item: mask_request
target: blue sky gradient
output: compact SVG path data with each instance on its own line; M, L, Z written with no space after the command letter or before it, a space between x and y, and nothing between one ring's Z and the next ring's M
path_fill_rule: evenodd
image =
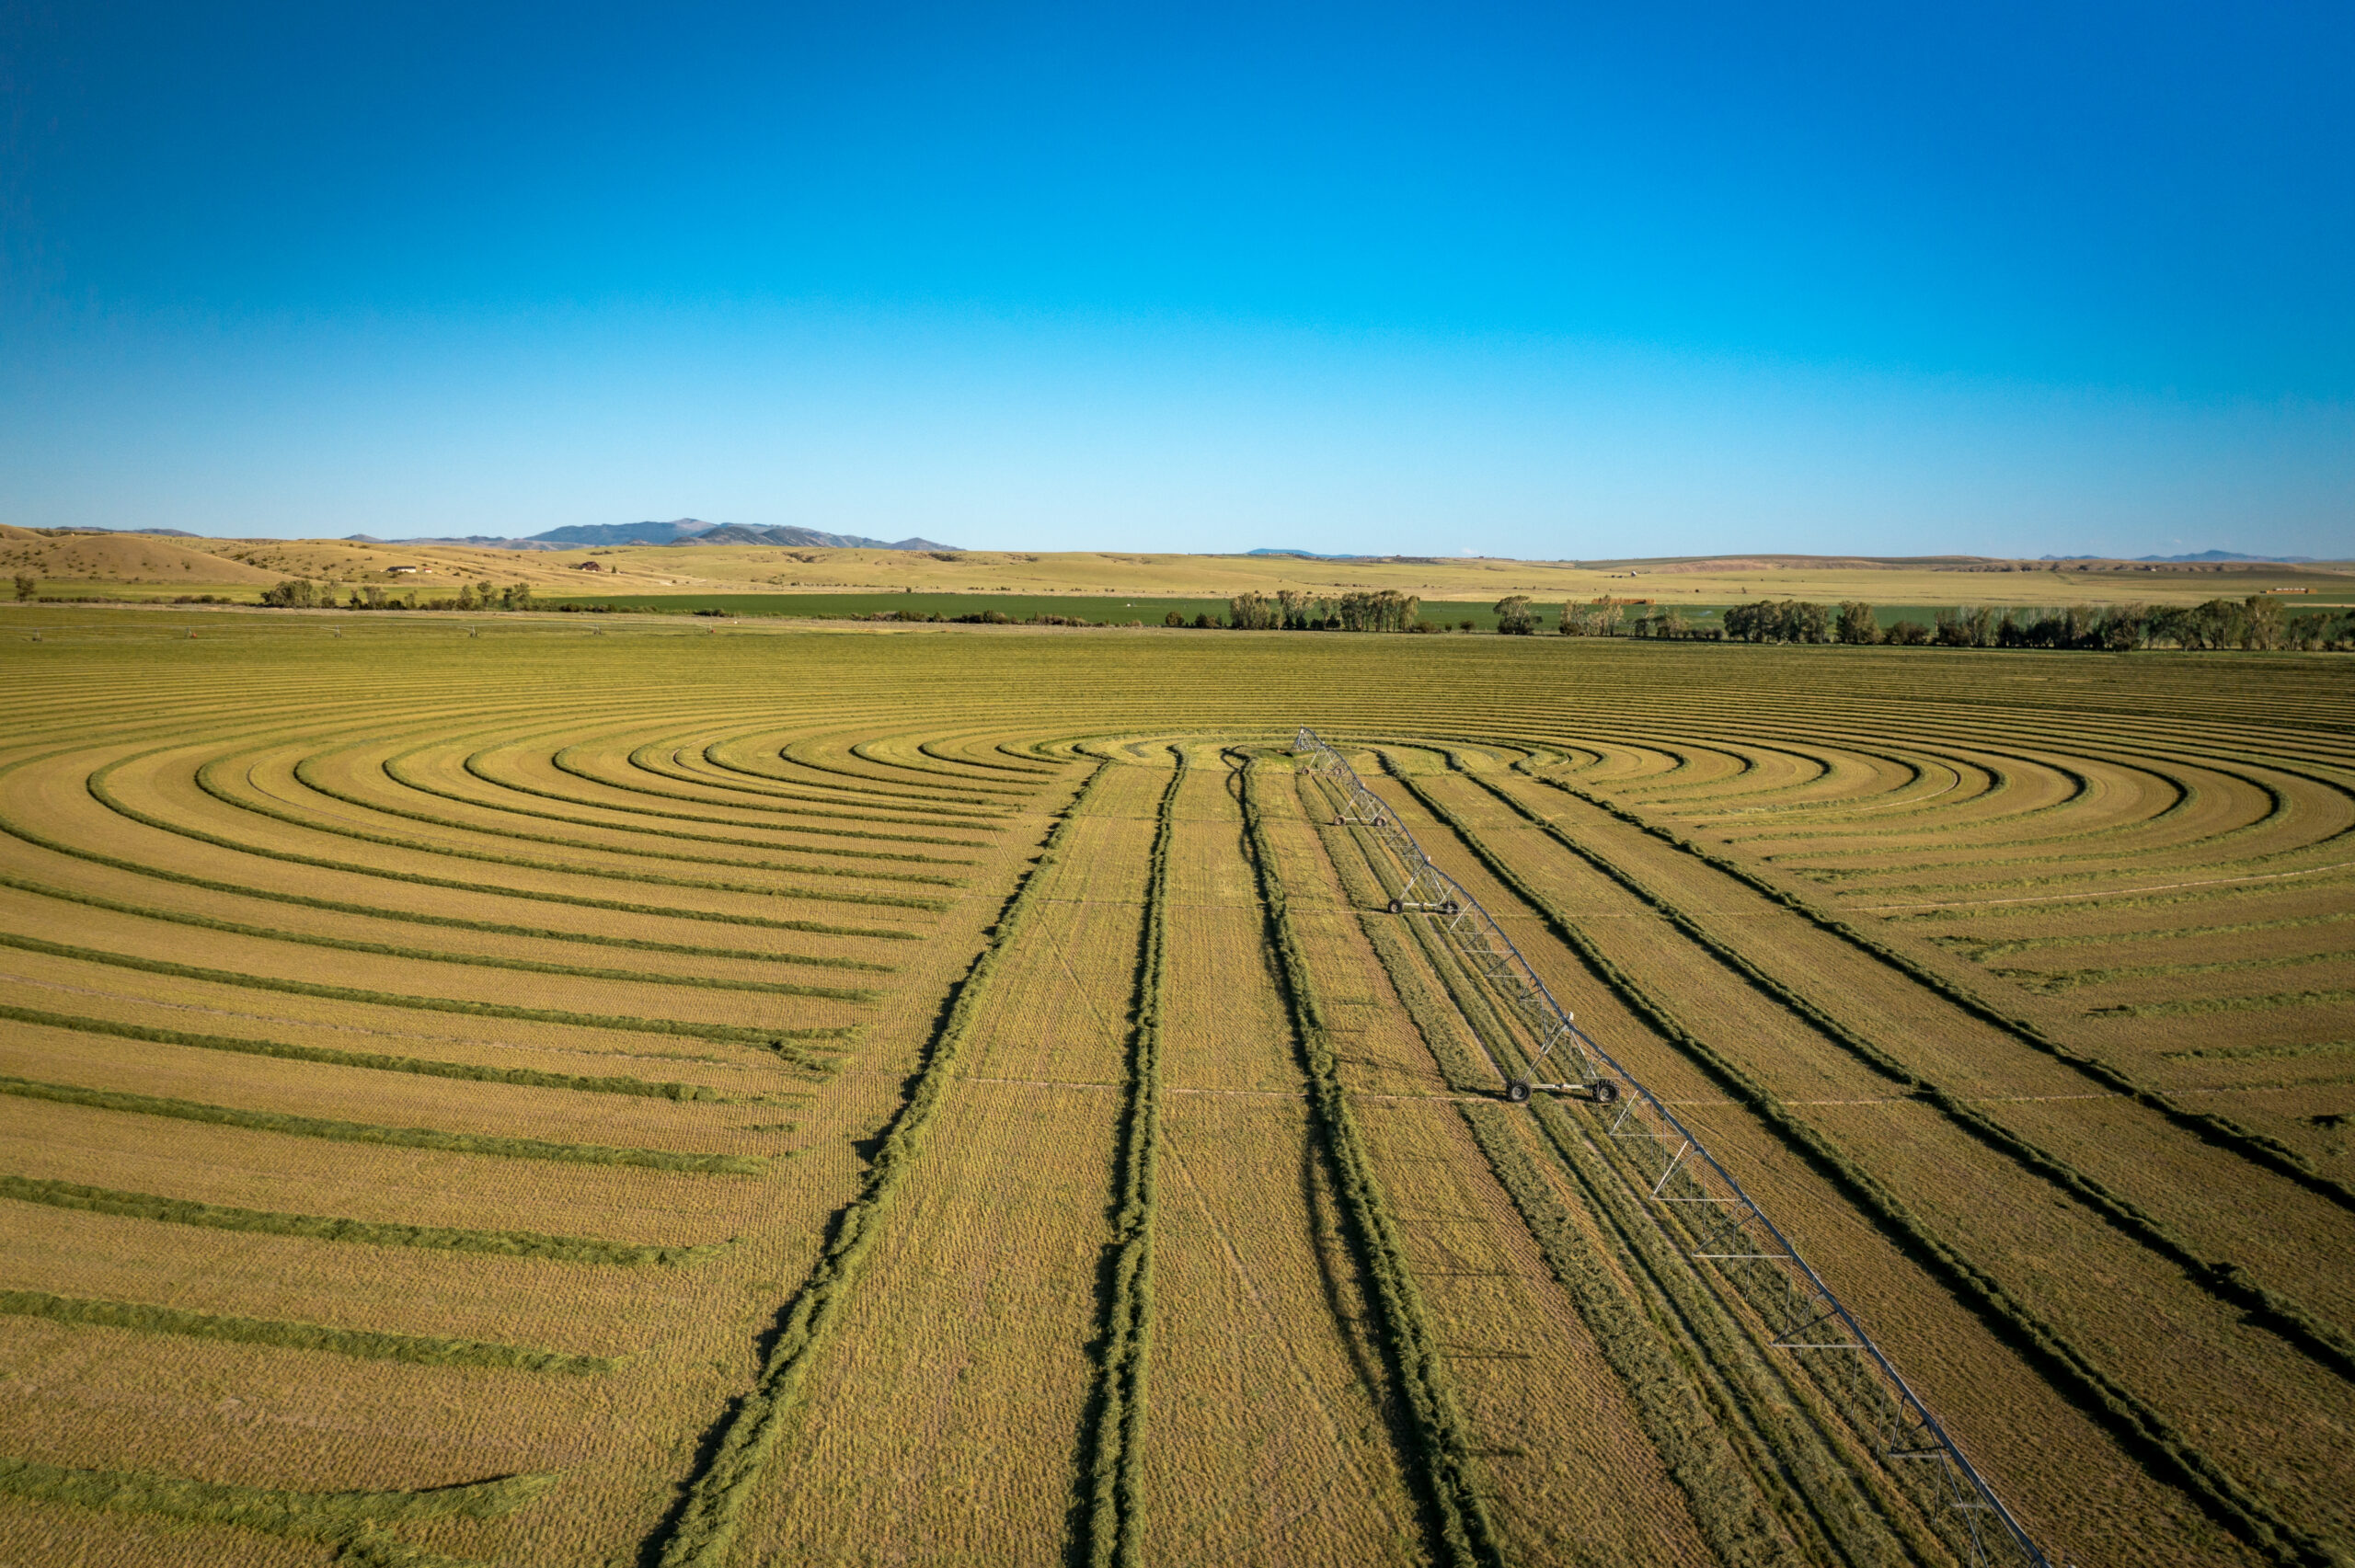
M1586 556L1740 551L2355 553L2355 14L2341 6L1615 7L236 6L0 4L0 521L261 534L501 532L679 515L1012 548L1314 549Z

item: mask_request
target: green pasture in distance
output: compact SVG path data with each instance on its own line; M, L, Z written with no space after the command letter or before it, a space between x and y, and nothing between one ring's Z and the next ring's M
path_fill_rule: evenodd
M1101 594L1051 595L878 592L855 594L764 593L656 595L553 595L537 598L539 607L607 605L618 612L691 613L707 609L747 617L855 617L897 612L949 617L995 611L1020 622L1044 613L1123 626L1132 620L1160 626L1170 611L1178 611L1189 624L1199 613L1223 619L1229 610L1226 598L1166 598ZM1464 620L1472 620L1479 630L1494 631L1497 620L1493 601L1475 602L1425 601L1420 616L1453 628ZM1550 626L1559 605L1547 602L1542 606Z

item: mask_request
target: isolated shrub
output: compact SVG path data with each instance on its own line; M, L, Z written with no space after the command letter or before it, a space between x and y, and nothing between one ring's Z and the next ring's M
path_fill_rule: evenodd
M1500 600L1494 605L1494 612L1498 617L1499 634L1511 635L1529 635L1536 630L1537 619L1527 596L1512 595Z
M17 600L21 602L33 599L38 587L38 579L30 575L19 573L14 576L14 586Z

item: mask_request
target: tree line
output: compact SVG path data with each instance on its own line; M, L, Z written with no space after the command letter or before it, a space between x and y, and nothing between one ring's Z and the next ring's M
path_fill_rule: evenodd
M1798 600L1763 601L1728 607L1713 625L1676 607L1651 608L1634 601L1606 598L1563 603L1557 630L1564 635L1630 636L1648 639L2125 651L2155 647L2198 650L2305 651L2355 646L2355 610L2321 609L2296 613L2279 598L2259 594L2240 600L2214 599L2195 606L2151 606L2136 603L2047 609L1986 606L1938 609L1929 624L1905 618L1882 627L1876 606L1857 600L1828 604ZM1496 605L1501 633L1529 635L1539 630L1539 616L1525 597L1514 597Z
M1607 596L1561 603L1554 629L1560 635L1643 639L2129 651L2160 647L2188 650L2305 651L2355 647L2355 609L2320 608L2298 612L2277 597L2260 594L2183 607L2130 603L2058 608L1978 606L1936 610L1929 624L1904 618L1884 627L1874 604L1855 600L1829 604L1789 598L1729 606L1714 623L1686 609ZM1419 596L1384 589L1330 596L1281 589L1273 594L1247 591L1230 598L1227 615L1167 613L1164 624L1205 629L1437 633L1447 627L1421 618ZM353 590L341 607L354 610L500 611L538 609L528 582L500 586L487 580L462 586L455 597L420 601L414 589L398 597L373 584ZM260 602L272 607L338 608L333 587L290 578L261 592ZM991 611L961 614L890 611L865 619L1088 625L1085 619L1045 614L1022 619ZM1510 595L1492 606L1500 635L1531 635L1545 630L1544 610L1526 595ZM29 578L16 582L19 599L31 598Z
M358 611L385 610L464 611L532 610L536 607L530 584L518 582L502 588L488 580L478 583L462 585L456 597L420 601L415 590L397 596L376 585L366 585L352 591L341 608ZM283 579L260 593L259 601L267 607L339 609L333 586L299 578Z

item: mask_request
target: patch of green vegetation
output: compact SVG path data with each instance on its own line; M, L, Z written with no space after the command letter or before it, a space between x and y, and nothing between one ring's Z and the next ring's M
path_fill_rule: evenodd
M347 1122L0 1075L0 1094L130 1114L152 1116L331 1140L470 1154L712 1173L760 1174L767 1169L767 1158L571 1143Z
M906 1100L880 1139L858 1194L834 1217L826 1248L787 1306L753 1388L737 1403L721 1428L708 1459L694 1478L661 1545L660 1568L726 1568L741 1514L787 1426L800 1389L818 1351L826 1344L880 1231L882 1218L919 1157L950 1076L1011 941L1025 924L1065 832L1110 766L1100 763L1060 814L1037 859L1007 900L979 953L948 1000Z
M1260 809L1258 778L1263 760L1254 757L1244 767L1241 795L1245 843L1311 1095L1319 1140L1332 1167L1359 1257L1371 1284L1386 1359L1405 1398L1420 1487L1431 1512L1434 1556L1455 1568L1501 1564L1504 1553L1486 1500L1488 1482L1481 1471L1435 1325L1407 1265L1405 1248L1345 1090L1323 1008L1292 926L1286 891Z
M487 1342L340 1329L311 1323L194 1312L156 1305L62 1296L41 1291L0 1289L0 1313L88 1326L107 1327L292 1349L326 1351L356 1358L400 1361L412 1364L587 1374L609 1372L620 1364L615 1358L579 1356Z
M487 1231L364 1221L342 1218L261 1210L0 1173L0 1198L63 1209L219 1230L374 1245L409 1247L488 1255L603 1265L675 1265L700 1262L722 1251L721 1244L662 1246L520 1231Z
M424 1076L687 1102L736 1103L736 1098L704 1085L668 1081L655 1082L622 1076L586 1076L294 1045L269 1040L186 1032L0 1004L0 1018L30 1024L168 1045L370 1070L404 1072Z
M1177 765L1159 803L1149 865L1130 1053L1128 1095L1120 1159L1120 1203L1114 1220L1111 1293L1104 1332L1088 1509L1088 1556L1092 1568L1131 1568L1140 1561L1143 1505L1137 1486L1145 1414L1153 1300L1153 1247L1160 1128L1160 1064L1162 990L1168 947L1169 856L1178 797L1188 773L1185 753L1177 750Z

